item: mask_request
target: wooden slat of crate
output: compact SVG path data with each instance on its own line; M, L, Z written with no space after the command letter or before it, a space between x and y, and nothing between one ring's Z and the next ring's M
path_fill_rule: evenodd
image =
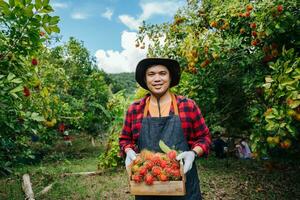
M153 185L148 185L144 183L135 183L134 181L130 181L130 191L132 195L150 195L169 196L184 196L186 192L185 189L185 185L184 181L168 181L164 182L158 181L154 181Z
M180 171L182 176L182 180L180 181L168 181L164 182L158 181L154 181L153 185L147 185L147 184L143 182L141 183L137 183L131 180L131 171L130 166L126 169L128 173L129 181L130 193L133 195L149 195L170 196L184 196L186 193L186 189L185 185L186 177L184 173L183 172L183 165L181 161L180 163Z

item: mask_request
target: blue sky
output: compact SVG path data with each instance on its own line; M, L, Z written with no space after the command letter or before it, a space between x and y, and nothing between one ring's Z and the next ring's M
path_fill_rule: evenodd
M134 71L136 65L138 61L146 56L147 48L143 50L135 47L135 39L138 27L144 19L147 23L159 23L171 21L177 9L181 7L185 4L185 0L98 0L51 0L50 3L55 10L54 15L60 16L60 21L59 26L61 30L62 41L67 41L69 37L73 36L78 39L84 42L85 47L90 51L91 55L96 57L98 67L109 73L113 73Z

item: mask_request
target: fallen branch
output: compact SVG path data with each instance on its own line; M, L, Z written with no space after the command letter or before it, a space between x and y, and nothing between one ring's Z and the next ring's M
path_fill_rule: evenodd
M30 178L29 174L25 174L21 177L23 178L22 187L25 194L25 199L28 200L35 200L34 198L34 194L32 188L30 180Z
M97 146L95 145L95 141L94 137L91 137L91 142L93 147Z
M60 176L66 177L65 176L79 175L77 176L91 176L100 175L104 172L100 171L96 171L92 172L83 172L69 173L65 173Z
M38 195L35 196L44 195L45 194L52 189L53 184L49 184L51 185L46 186L43 190L36 194Z
M78 119L83 118L81 116L75 117L61 116L59 116L60 118L65 119Z

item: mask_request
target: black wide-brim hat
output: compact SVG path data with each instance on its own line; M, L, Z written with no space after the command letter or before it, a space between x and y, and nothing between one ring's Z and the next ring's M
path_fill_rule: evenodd
M147 58L142 60L138 63L138 64L136 68L135 77L136 80L143 89L149 90L145 81L145 77L146 71L149 67L156 65L162 65L168 68L168 71L169 69L171 79L170 88L179 84L181 72L180 74L180 67L179 63L175 60L166 58Z

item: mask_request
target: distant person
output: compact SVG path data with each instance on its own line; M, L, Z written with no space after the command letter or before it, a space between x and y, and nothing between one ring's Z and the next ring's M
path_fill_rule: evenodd
M236 144L238 155L238 157L242 159L250 159L252 156L251 151L248 144L245 140L244 138L242 139L241 140L237 146Z
M220 137L220 132L218 131L216 131L215 134L217 137L213 142L214 150L215 150L215 154L217 158L225 158L225 151L224 151L226 146L227 146L226 142Z
M70 146L72 146L72 137L70 136L68 131L65 131L63 137L63 138L65 145Z

